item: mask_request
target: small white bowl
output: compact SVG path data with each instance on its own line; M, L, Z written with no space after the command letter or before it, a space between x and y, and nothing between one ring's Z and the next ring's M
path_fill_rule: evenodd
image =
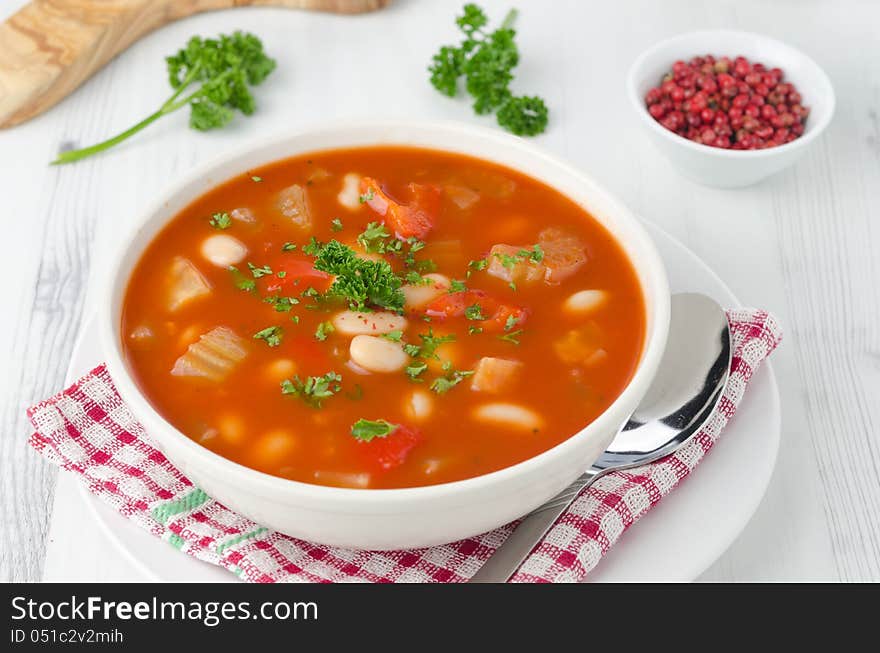
M159 448L186 476L218 501L264 525L293 536L323 544L365 549L402 549L436 545L486 532L524 515L558 493L594 462L641 400L653 378L665 346L669 322L670 298L664 266L651 240L630 211L585 174L549 156L522 139L484 129L448 123L405 123L397 121L344 123L276 137L219 158L186 175L167 192L160 194L124 240L106 276L99 318L102 349L118 391ZM390 144L418 146L468 154L515 168L554 187L592 213L621 244L634 267L645 298L646 332L640 362L628 386L605 412L579 432L541 455L498 471L457 482L406 489L345 489L304 483L264 474L226 459L186 437L156 411L137 385L122 351L121 304L133 269L156 234L181 210L200 195L233 176L282 158L327 149Z
M829 78L811 58L787 44L759 34L728 30L707 30L687 33L662 41L639 56L629 70L627 82L628 95L640 122L645 128L655 146L687 177L704 185L722 188L742 187L756 183L794 163L829 125L835 109L835 94ZM660 84L662 76L671 69L673 62L707 54L732 57L743 55L753 63L761 62L768 68L778 67L783 70L785 81L793 83L803 98L803 102L810 110L803 135L785 145L759 150L728 150L695 143L666 129L649 114L644 98L649 89Z

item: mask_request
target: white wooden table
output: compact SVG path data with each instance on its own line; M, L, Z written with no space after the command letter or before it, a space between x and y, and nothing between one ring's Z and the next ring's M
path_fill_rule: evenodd
M880 78L880 2L719 0L715 2L632 0L617 2L482 0L497 21L512 3L519 7L521 59L516 87L548 98L552 113L551 127L538 143L590 172L643 216L655 221L706 260L744 302L774 310L786 329L786 340L774 357L783 404L783 434L778 466L764 502L745 531L702 579L734 581L787 580L880 581L880 423L875 410L880 394ZM389 10L361 17L342 17L269 9L243 9L199 16L171 25L137 43L62 104L24 126L0 132L0 225L6 246L0 300L0 532L0 580L136 580L133 565L94 530L81 504L71 498L73 485L27 448L25 407L59 389L82 318L93 310L92 291L118 235L145 203L184 170L235 145L277 130L337 117L422 117L492 123L473 116L467 102L444 99L428 85L425 67L437 45L454 39L453 18L463 2L398 0ZM808 51L830 74L838 95L838 114L824 137L797 166L757 186L736 192L705 189L682 178L652 149L635 125L624 95L623 80L628 65L640 51L667 35L704 27L734 27L765 32ZM213 35L238 28L256 32L280 65L258 94L259 113L220 132L201 135L186 128L186 112L163 120L108 155L58 169L46 165L63 143L89 144L126 127L155 108L168 93L163 59L194 34ZM0 19L12 13L22 2L0 0Z

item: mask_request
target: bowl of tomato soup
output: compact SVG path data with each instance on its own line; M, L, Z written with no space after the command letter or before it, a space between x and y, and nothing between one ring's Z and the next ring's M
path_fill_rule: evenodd
M108 277L100 323L108 367L119 391L155 443L181 471L215 499L262 524L288 534L324 544L369 549L397 549L436 545L491 530L531 511L565 487L598 457L641 399L656 370L665 343L669 317L669 294L664 267L650 238L629 211L589 177L516 137L455 124L361 122L332 125L274 138L222 157L191 173L158 199L122 244Z

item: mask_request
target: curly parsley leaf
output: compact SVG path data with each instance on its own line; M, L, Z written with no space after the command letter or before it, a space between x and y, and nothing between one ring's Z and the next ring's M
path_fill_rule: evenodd
M543 99L537 96L510 97L498 110L496 116L499 125L508 131L520 136L534 136L545 131L548 121L549 111Z

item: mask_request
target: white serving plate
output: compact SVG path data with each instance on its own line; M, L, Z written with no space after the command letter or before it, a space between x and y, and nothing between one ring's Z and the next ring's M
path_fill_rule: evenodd
M692 581L719 558L744 528L759 505L773 472L780 442L780 407L778 390L772 367L766 363L753 378L743 403L718 443L687 480L626 533L589 577L591 582L660 581ZM134 577L123 580L162 581L223 582L236 581L236 577L223 569L202 562L183 554L129 522L77 483L80 493L66 501L84 501L105 537L132 565ZM665 263L672 292L697 291L711 296L725 306L739 306L739 302L723 282L691 251L656 226L646 223ZM71 382L102 362L96 323L93 318L85 326L73 353L66 383ZM81 554L95 556L98 551ZM62 502L56 500L56 511Z

